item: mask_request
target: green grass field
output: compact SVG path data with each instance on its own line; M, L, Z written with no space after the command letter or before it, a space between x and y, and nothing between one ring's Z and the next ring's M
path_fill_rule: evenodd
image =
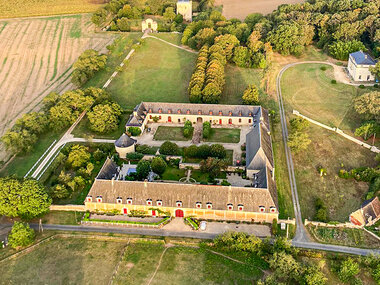
M170 141L186 141L191 140L192 136L188 138L184 137L183 132L183 127L175 127L163 126L159 126L157 129L156 133L154 135L154 140L163 141L169 140Z
M180 169L168 166L163 174L161 178L164 180L168 180L179 181L180 178L185 177L186 173L186 170L182 169Z
M26 17L39 16L55 15L62 14L68 14L89 13L95 11L102 6L105 1L101 0L40 0L36 1L30 0L11 0L7 1L0 1L0 18Z
M239 143L240 139L240 130L239 128L235 129L225 128L212 128L210 133L210 137L207 139L203 138L202 140L208 142L233 143Z
M194 68L196 55L168 45L156 39L147 38L127 63L123 72L119 73L111 83L107 89L112 95L112 98L118 102L123 108L128 109L133 108L142 101L165 102L188 102L187 87ZM181 35L176 36L181 38Z

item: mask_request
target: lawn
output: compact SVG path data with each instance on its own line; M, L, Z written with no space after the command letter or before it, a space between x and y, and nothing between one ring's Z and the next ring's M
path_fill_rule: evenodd
M0 18L25 17L67 14L89 13L95 11L102 6L105 1L101 0L40 0L36 1L14 0L10 0L8 1L0 1Z
M119 261L122 252L127 243L126 241L117 242L93 239L73 238L56 238L39 246L31 252L10 260L0 268L1 283L4 284L102 284L108 284L112 276L115 267Z
M162 175L162 180L168 180L179 181L179 179L186 176L186 170L182 169L180 169L168 166L165 171Z
M192 136L188 138L184 137L183 132L183 127L173 127L163 126L159 126L156 131L154 135L154 140L163 141L168 141L166 140L173 141L186 141L191 140Z
M0 176L3 177L11 175L15 175L18 177L22 178L31 168L45 152L48 148L53 142L55 140L59 140L61 135L53 132L48 132L48 133L41 135L34 147L32 151L26 154L19 154L0 172Z
M134 108L141 101L164 102L188 102L188 95L187 90L189 81L193 71L197 55L171 46L156 39L147 38L127 63L124 71L118 74L111 83L107 89L112 94L112 98L118 102L123 108L128 109ZM181 35L176 36L181 38Z
M240 139L240 129L238 128L233 128L235 129L229 128L212 128L210 133L210 137L207 139L203 138L203 141L210 142L231 143L239 143Z
M84 212L66 211L50 211L50 212L43 216L42 219L42 223L47 224L52 224L71 225L78 225L84 215ZM32 220L32 222L37 223L39 222L39 219L34 219L36 220Z
M341 83L333 84L331 82L334 77L332 67L324 64L301 64L287 70L282 77L282 94L287 103L287 111L291 113L293 109L297 110L302 114L327 125L345 130L352 131L360 125L360 118L358 118L352 106L352 99L359 95L369 91L368 89L362 89ZM321 70L321 67L326 67L325 71Z
M167 249L155 276L150 284L247 284L251 284L261 277L262 273L256 266L243 265L230 260L202 249L177 246ZM159 259L165 248L162 244L146 243L135 243L128 247L125 257L122 262L114 283L117 284L145 284L149 282L156 267Z
M120 64L125 58L128 54L132 48L132 46L138 42L142 35L142 33L120 33L120 36L114 40L114 42L108 47L112 48L109 51L106 66L103 70L98 71L83 87L91 87L89 86L101 88L107 81L114 72L118 69Z
M130 112L125 112L121 115L120 120L120 122L117 129L114 130L110 132L104 134L100 134L91 130L89 121L87 118L87 116L81 120L81 121L72 132L72 134L76 137L86 138L93 137L91 138L113 139L117 139L126 131L125 126L129 118L130 114Z

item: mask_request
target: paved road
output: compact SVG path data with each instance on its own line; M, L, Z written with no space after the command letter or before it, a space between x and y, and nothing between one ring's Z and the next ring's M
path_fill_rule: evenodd
M294 246L308 248L312 249L336 251L355 254L365 254L368 250L356 248L322 244L312 242L303 223L300 206L294 170L294 165L290 149L287 144L288 132L281 88L281 79L283 74L287 69L300 64L308 64L312 63L321 64L327 64L336 67L333 63L320 61L305 61L288 64L282 68L279 73L276 80L277 86L277 92L280 114L283 138L288 168L293 203L297 227L295 236L292 242ZM372 253L379 253L379 250L373 250ZM353 83L347 83L351 85L357 85Z
M170 231L162 229L158 229L146 228L148 229L140 228L114 227L108 226L87 226L79 225L81 226L69 225L54 225L44 224L42 228L49 230L76 231L74 232L93 232L106 233L129 234L137 235L156 236L181 237L187 238L210 239L214 238L219 234L213 233L207 233L196 231L187 232L183 231ZM293 246L300 248L314 249L337 252L359 255L380 254L380 250L365 249L323 244L317 244L319 243L292 241ZM38 230L38 224L31 224L31 227Z

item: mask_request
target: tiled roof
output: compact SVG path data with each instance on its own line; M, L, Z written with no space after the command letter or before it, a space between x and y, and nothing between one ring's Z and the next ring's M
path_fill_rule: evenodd
M376 63L376 61L368 54L362 51L358 51L350 54L354 60L356 64L363 65L375 65Z
M127 135L124 132L121 137L117 140L115 142L115 146L121 148L125 148L130 146L136 143L137 141L135 139L131 138Z

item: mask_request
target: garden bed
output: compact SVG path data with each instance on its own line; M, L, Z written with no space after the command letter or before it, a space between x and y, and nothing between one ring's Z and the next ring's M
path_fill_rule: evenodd
M184 127L175 127L163 126L159 126L156 131L154 135L154 140L163 141L187 141L191 139L192 135L188 138L184 137L183 132Z

